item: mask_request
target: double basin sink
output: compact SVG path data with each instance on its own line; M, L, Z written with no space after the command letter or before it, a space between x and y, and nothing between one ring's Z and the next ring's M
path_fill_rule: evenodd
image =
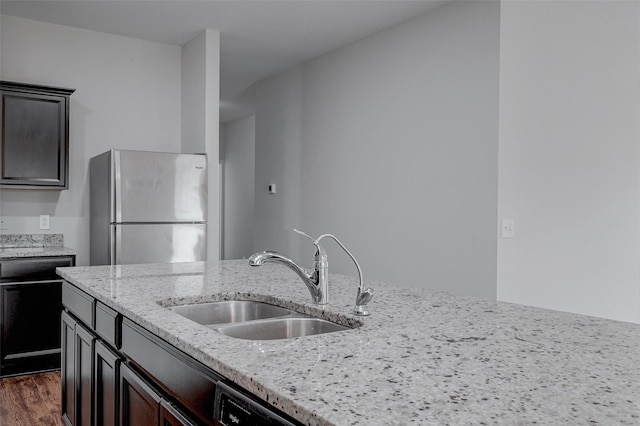
M244 301L233 300L193 304L169 307L173 312L193 321L213 329L222 334L232 337L251 340L269 340L284 339L349 330L348 327L281 307L257 301Z

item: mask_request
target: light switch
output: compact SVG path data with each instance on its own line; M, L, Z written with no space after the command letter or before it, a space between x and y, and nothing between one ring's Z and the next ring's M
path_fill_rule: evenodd
M513 238L514 236L514 220L512 219L502 219L501 226L501 234L502 238Z
M40 215L40 229L43 230L49 230L50 228L50 216L48 215Z
M276 192L276 184L269 184L268 187L268 192L271 194L275 194Z

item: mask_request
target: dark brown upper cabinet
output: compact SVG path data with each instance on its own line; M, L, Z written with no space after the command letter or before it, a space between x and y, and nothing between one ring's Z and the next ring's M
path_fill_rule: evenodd
M0 188L49 189L68 189L69 117L70 95L76 90L11 82L0 81L2 127L0 153Z

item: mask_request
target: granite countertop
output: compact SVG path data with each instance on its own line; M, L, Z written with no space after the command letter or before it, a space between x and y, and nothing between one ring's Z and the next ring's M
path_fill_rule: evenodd
M357 278L330 274L329 303L323 312L310 303L309 291L292 271L275 263L252 269L245 260L236 261L58 268L59 275L249 391L307 425L502 424L640 424L640 325L486 300L451 296L446 293L366 281L377 293L369 305L371 316L360 319L351 314L357 287ZM162 306L225 299L263 300L319 315L329 319L363 325L352 330L286 340L254 341L231 338L177 315Z
M63 246L63 234L2 234L0 237L0 260L16 258L37 257L60 256L76 255L77 251Z

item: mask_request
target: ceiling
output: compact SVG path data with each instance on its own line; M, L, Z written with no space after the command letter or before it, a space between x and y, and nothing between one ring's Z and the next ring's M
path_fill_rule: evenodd
M255 82L318 56L366 37L379 31L423 13L445 2L441 0L294 0L283 1L209 0L205 1L185 0L62 0L0 0L0 13L29 19L182 46L206 28L221 32L220 121L227 122L253 113L252 88Z

